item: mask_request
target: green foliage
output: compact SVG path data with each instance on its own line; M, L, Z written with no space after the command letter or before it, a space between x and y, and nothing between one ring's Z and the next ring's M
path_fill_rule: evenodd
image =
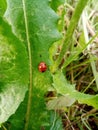
M96 108L97 110L98 108L98 101L97 103L98 99L98 94L96 95L92 95L81 93L75 90L75 86L70 84L70 82L69 84L65 77L61 72L57 72L53 77L53 81L54 85L53 83L55 90L56 88L57 93L63 95L63 96L59 98L58 96L58 100L54 103L56 104L52 104L55 102L53 101L49 102L51 103L51 106L48 102L49 109L53 109L53 106L55 110L56 109L58 108L58 104L62 109L64 106L68 106L73 105L71 104L74 103L75 100L74 99L78 100L79 103L87 104ZM70 105L68 103L69 100L70 104ZM65 100L65 99L66 98L68 99ZM65 95L65 97L64 99L64 97ZM65 101L62 101L63 100Z
M4 12L5 12L7 4L6 6L6 0L0 0L0 16L3 16Z
M56 24L57 24L58 17L54 12L49 6L49 4L48 0L43 0L41 3L40 0L28 1L30 2L26 1L22 2L23 1L13 1L8 0L7 3L8 6L6 11L5 16L8 21L12 26L13 31L16 35L19 38L25 42L26 42L25 44L29 42L31 43L32 57L33 61L34 59L33 66L35 71L35 68L37 72L37 67L40 62L41 61L45 61L47 65L48 63L49 65L49 61L47 61L48 54L47 52L52 43L60 38L60 36L56 28Z
M5 17L12 27L12 29L15 35L22 41L23 41L26 46L28 50L29 59L30 69L30 86L28 96L28 100L27 113L26 118L25 129L40 129L47 117L47 113L45 109L44 93L48 91L49 87L51 87L52 80L49 70L48 70L44 73L40 73L38 70L38 64L42 61L44 61L48 67L50 63L48 51L51 44L60 38L59 32L57 30L56 25L58 18L58 17L54 12L49 6L49 4L48 0L43 0L41 3L40 0L35 1L37 0L31 1L33 0L25 1L19 1L15 0L13 1L7 0L7 9L5 15Z
M70 24L66 33L66 34L63 44L62 49L58 58L52 68L52 71L55 72L60 64L62 60L62 57L64 57L65 52L68 50L71 45L71 42L74 31L77 25L80 18L82 12L84 8L89 0L83 1L84 0L80 0L77 5L75 9L74 13L71 19Z
M62 71L58 71L59 66L66 52L71 44L71 40L75 29L79 21L82 12L88 1L79 0L67 31L61 51L56 62L52 59L55 54L58 45L52 45L56 40L60 44L60 42L64 40L58 41L59 40L61 37L61 35L57 29L57 24L59 17L53 10L57 11L58 6L64 3L64 0L53 0L49 2L49 0L17 0L7 0L5 1L1 0L0 8L0 70L0 123L3 123L6 121L9 121L4 124L8 130L38 130L42 129L51 130L62 130L62 121L59 115L54 111L48 111L50 110L65 109L65 107L70 107L76 101L92 106L98 109L98 105L97 101L98 99L98 95L91 95L82 93L75 90L75 84L71 84L67 80ZM87 45L84 45L84 35L79 39L81 48L77 48L80 50L74 55L70 55L67 60L62 66L61 70L75 60L78 56L97 35L96 35L89 41ZM51 100L46 103L45 99L46 94L52 87L52 90L57 92L57 97ZM38 71L38 66L41 61L46 62L47 68L46 72L42 73ZM4 15L5 21L6 19L8 23L5 22L3 18L1 18ZM49 50L51 46L53 47L50 51L50 57L49 54ZM64 19L64 14L62 16ZM61 26L60 30L63 28ZM52 62L53 66L51 67ZM3 124L1 125L3 128Z
M12 115L16 110L20 104L23 100L26 92L28 88L28 81L29 77L28 73L29 73L28 65L28 61L26 49L23 43L22 43L15 37L11 31L11 29L4 21L0 16L0 123L7 121L10 115Z

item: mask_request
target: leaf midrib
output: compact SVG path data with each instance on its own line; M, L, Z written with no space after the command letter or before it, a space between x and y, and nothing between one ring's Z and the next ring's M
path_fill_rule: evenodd
M29 64L29 78L30 76L29 83L29 94L27 107L26 120L25 118L26 122L24 128L24 130L28 130L29 121L30 115L31 106L32 98L32 56L31 51L30 40L29 35L28 22L26 9L26 5L25 0L22 0L23 10L24 16L25 28L26 34L27 44L28 50Z

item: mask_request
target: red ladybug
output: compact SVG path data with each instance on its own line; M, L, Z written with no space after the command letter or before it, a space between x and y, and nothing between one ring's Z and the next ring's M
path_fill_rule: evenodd
M47 66L45 62L41 62L38 67L38 70L41 72L45 72L47 70Z

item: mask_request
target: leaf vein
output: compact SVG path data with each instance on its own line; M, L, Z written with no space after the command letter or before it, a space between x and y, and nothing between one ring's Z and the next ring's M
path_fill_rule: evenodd
M26 35L28 50L29 64L29 70L30 68L29 72L30 76L29 83L29 92L28 103L27 107L26 120L25 118L26 121L24 129L25 130L29 129L28 128L30 113L31 108L32 96L32 56L31 51L30 40L29 33L28 22L26 10L26 5L25 0L22 0L23 8L24 17L25 25Z

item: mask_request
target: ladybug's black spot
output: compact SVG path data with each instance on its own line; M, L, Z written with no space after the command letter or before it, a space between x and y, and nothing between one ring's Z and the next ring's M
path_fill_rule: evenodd
M40 56L41 57L42 57L41 53Z

